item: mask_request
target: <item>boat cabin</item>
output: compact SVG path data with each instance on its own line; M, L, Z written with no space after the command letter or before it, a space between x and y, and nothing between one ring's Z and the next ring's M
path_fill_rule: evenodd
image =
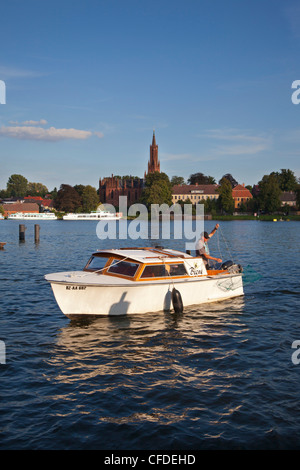
M85 271L111 276L115 276L134 281L141 281L175 279L179 279L216 274L228 273L228 271L221 270L207 271L202 258L193 256L179 251L167 249L146 247L148 248L131 248L103 250L93 253L93 254L84 268Z

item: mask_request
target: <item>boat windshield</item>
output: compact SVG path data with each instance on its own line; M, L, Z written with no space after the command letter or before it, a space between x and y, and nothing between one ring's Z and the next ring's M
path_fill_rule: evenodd
M85 267L84 270L95 271L100 271L100 275L103 271L103 267L104 268L109 259L109 257L106 257L92 256Z
M127 261L122 261L115 259L112 263L108 269L108 273L121 275L130 277L134 277L135 274L140 264Z
M183 276L187 275L187 273L185 267L183 263L179 263L177 264L173 264L153 265L149 265L145 267L141 275L141 278L165 277L174 276Z

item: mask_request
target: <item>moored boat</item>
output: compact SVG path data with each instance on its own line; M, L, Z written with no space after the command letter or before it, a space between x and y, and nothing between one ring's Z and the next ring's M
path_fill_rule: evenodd
M57 216L53 213L52 212L36 213L23 213L19 212L19 213L10 214L7 218L10 220L57 220Z
M103 220L118 220L122 218L122 213L114 213L107 211L94 211L90 213L69 213L63 216L63 220L75 221L84 220L94 220L98 221Z
M194 257L186 253L170 249L147 247L149 248L130 248L103 250L94 252L82 271L74 271L48 274L44 277L51 285L56 300L61 310L67 317L72 318L89 315L118 315L153 312L176 309L178 302L186 306L222 300L243 295L242 269L240 265L229 262L225 263L218 269L206 269L202 257Z

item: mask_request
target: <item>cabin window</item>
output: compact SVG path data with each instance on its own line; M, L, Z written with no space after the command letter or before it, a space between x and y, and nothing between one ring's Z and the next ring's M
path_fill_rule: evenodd
M110 273L127 276L131 277L135 277L134 276L140 264L131 262L116 260L116 258L110 266L107 272Z
M149 265L145 267L142 274L141 273L141 278L166 277L181 276L187 275L187 273L185 267L183 263L177 263L179 264L173 263L175 264L152 265Z
M169 272L170 277L171 276L180 276L187 275L187 273L185 267L183 263L178 263L180 264L174 264L166 265L167 269L171 270Z
M96 271L100 270L101 272L102 273L105 266L109 258L107 257L92 256L85 267L84 270L92 271Z
M141 278L161 277L165 277L169 275L168 274L165 268L165 265L149 265L145 267L142 274L141 273Z

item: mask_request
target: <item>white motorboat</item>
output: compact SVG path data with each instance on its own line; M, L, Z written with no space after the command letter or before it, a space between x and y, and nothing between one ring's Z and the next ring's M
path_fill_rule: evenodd
M118 220L122 218L122 213L114 213L107 211L94 211L90 213L69 213L64 216L63 215L63 220L75 221L82 220Z
M185 306L223 300L237 296L243 295L242 268L231 261L223 264L218 270L206 269L202 258L192 256L182 252L169 249L147 247L149 248L130 248L103 250L93 253L83 270L48 274L44 277L51 285L56 300L62 312L69 318L91 315L120 315L153 312L173 309L178 312Z
M11 220L57 220L57 216L53 213L52 212L36 213L23 213L19 212L19 213L10 214L7 218Z
M4 216L0 213L0 220L4 220Z

